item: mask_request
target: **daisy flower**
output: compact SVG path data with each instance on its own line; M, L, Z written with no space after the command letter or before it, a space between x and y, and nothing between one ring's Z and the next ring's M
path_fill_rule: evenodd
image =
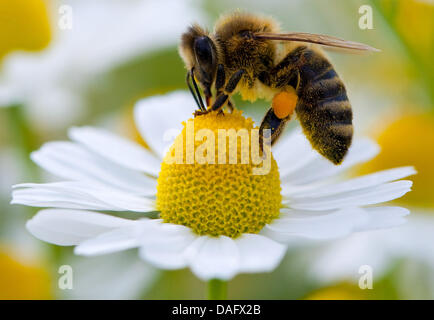
M66 181L41 184L27 183L14 186L12 203L40 207L52 207L39 211L27 224L27 229L37 238L57 245L74 246L77 255L100 255L138 247L140 258L159 268L174 269L189 267L196 276L211 283L230 279L240 273L270 272L278 266L288 246L303 240L323 240L346 236L354 232L400 225L409 212L405 208L386 206L373 206L402 196L410 190L412 182L400 179L415 173L412 167L397 168L355 178L338 181L340 174L349 168L376 155L379 148L370 140L355 140L344 162L338 166L333 165L316 153L298 128L282 139L274 146L268 174L253 175L254 164L237 163L231 164L170 163L168 159L174 152L169 138L178 135L177 141L187 141L188 124L180 122L192 117L193 107L191 96L185 92L175 92L168 95L141 100L135 107L135 122L149 149L103 130L90 127L71 128L69 132L70 141L48 142L30 156L38 165ZM213 113L193 118L194 134L205 128L214 133L221 129L244 129L251 133L255 125L252 120L236 112L222 116ZM144 213L143 218L132 220L106 213L107 211L122 212L128 211ZM149 218L145 213L158 212L158 218ZM195 140L193 152L200 148L199 142ZM184 145L184 160L190 156Z

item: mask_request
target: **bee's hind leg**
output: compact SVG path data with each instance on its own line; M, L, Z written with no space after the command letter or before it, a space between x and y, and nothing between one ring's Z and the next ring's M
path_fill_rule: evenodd
M268 110L261 123L259 131L259 138L261 150L263 150L264 132L265 129L269 129L271 132L271 146L275 143L283 131L286 124L290 119L292 115L297 104L298 98L294 89L289 91L283 91L275 95L273 99L271 108Z
M275 143L283 131L286 124L289 119L289 117L286 119L282 119L278 118L274 112L273 107L271 107L267 112L262 121L259 130L259 138L260 150L263 151L264 140L269 139L272 146ZM265 130L270 130L268 135L265 134Z

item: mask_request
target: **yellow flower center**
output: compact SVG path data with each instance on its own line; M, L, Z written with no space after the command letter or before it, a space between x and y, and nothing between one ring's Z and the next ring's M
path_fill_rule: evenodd
M231 114L219 115L215 112L196 117L183 124L184 128L167 154L162 164L157 187L157 207L161 214L163 221L187 226L200 235L236 237L243 233L258 233L265 225L278 216L281 206L280 183L279 172L274 158L269 154L269 167L265 174L257 174L254 170L267 165L255 161L251 143L257 141L252 138L253 125L253 121L249 118L244 118L241 111L235 111ZM231 156L230 134L223 139L221 134L225 132L240 133L235 138L235 150ZM211 141L214 135L215 141L211 149L204 150L204 144ZM211 161L203 163L201 155L209 156L215 163ZM243 141L241 132L245 134L248 147L243 149ZM172 161L178 152L182 150L182 156L178 157L178 161ZM205 139L202 128L206 130ZM235 153L238 158L233 162ZM180 144L181 150L175 150ZM194 139L189 135L194 132Z

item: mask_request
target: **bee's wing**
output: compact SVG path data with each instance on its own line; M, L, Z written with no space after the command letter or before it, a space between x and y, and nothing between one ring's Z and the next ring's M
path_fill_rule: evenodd
M308 42L330 47L343 49L345 51L380 51L380 50L364 44L356 42L351 41L347 41L342 39L331 36L318 34L304 33L295 32L289 33L276 33L260 32L258 33L254 33L254 38L259 39L278 40L285 41Z

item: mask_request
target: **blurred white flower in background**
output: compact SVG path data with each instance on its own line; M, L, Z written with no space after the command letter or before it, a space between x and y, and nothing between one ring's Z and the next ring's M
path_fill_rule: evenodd
M59 294L66 299L102 299L106 300L115 299L137 299L142 297L159 278L157 270L144 262L137 259L134 252L120 252L114 254L90 258L85 258L72 256L64 262L72 267L73 275L73 290L60 290Z
M360 277L359 268L364 265L372 266L375 288L375 281L380 279L398 263L404 262L412 268L416 267L420 271L401 269L401 277L402 297L407 299L434 298L434 248L433 244L434 224L434 217L431 211L415 211L412 215L407 224L380 232L372 231L354 234L344 240L335 240L320 248L314 255L309 271L315 280L324 285L329 285L336 282L345 281L357 283ZM422 286L414 284L422 278L424 283ZM404 279L410 279L410 283L404 283ZM424 288L431 292L419 292ZM410 273L404 275L405 271Z
M0 198L2 195L6 195L9 197L11 183L19 181L19 166L15 160L14 153L12 148L2 148L0 155L0 177L1 175L0 183Z
M47 49L36 53L13 53L5 58L0 75L0 106L18 102L26 104L30 116L38 127L61 128L71 123L81 115L86 106L81 96L84 88L92 82L94 76L106 71L120 63L148 51L176 44L181 33L191 21L201 21L202 13L187 0L168 0L156 1L134 0L77 0L72 2L66 1L52 1L50 6L52 19L53 39ZM59 9L63 6L69 6L72 20L72 29L60 29L58 20L65 17L66 11Z
M15 104L20 102L20 100L19 96L16 91L17 89L11 86L3 85L5 84L0 84L0 108L4 108L9 107Z

